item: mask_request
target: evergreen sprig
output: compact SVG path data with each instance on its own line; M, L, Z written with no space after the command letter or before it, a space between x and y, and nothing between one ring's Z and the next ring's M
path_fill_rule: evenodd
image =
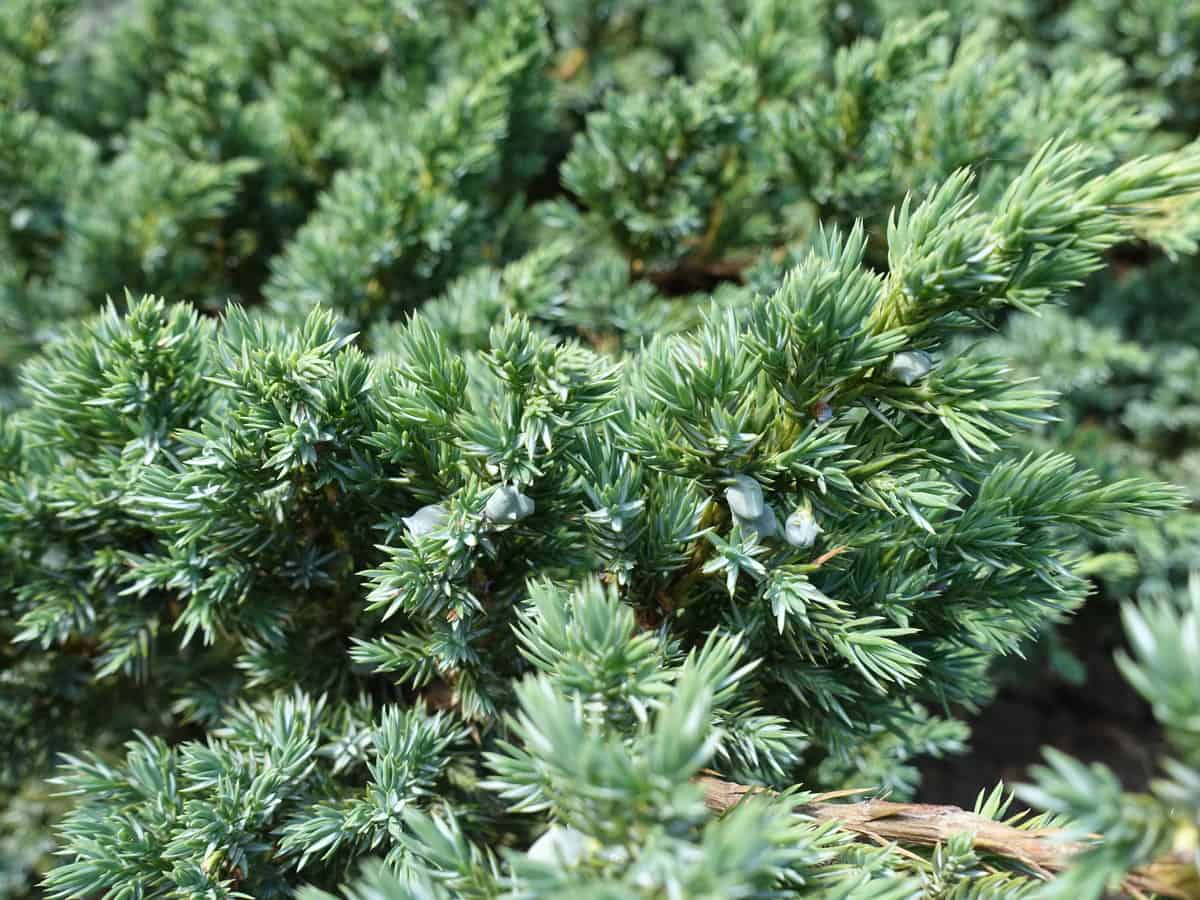
M1178 309L1196 245L1200 150L1187 133L1186 47L1151 60L1156 22L1186 33L1187 13L1147 1L1137 28L1102 29L1107 1L955 5L960 14L902 15L894 3L670 2L286 0L282 2L18 0L0 16L0 528L1 846L26 845L0 868L0 890L22 891L53 817L59 860L41 882L50 897L197 897L354 896L967 898L1095 897L1187 842L1195 796L1194 611L1177 587L1192 544L1143 536L1195 523L1175 479L1194 484L1196 358ZM960 833L873 847L826 808L843 787L911 795L919 757L961 752L970 735L959 715L991 699L996 661L1019 656L1085 601L1095 577L1115 596L1129 541L1146 565L1141 612L1128 612L1127 678L1153 704L1177 755L1148 796L1128 796L1111 775L1053 754L1025 795L1079 835L1106 834L1047 887L1036 861ZM1049 818L1011 819L1000 789L979 801L979 818L1031 838ZM1083 423L1098 410L1121 442L1090 452ZM1118 282L1112 260L1163 252L1166 256ZM738 786L739 803L712 804L711 781Z

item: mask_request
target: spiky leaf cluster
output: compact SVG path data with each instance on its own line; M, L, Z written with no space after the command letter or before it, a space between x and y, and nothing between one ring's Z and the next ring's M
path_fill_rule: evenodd
M989 701L992 663L1015 654L1082 603L1101 564L1084 542L1124 542L1129 521L1177 508L1182 492L1155 481L1185 468L1100 459L1095 473L1045 439L1055 413L1072 425L1088 403L1134 434L1130 459L1191 440L1191 358L1148 350L1111 332L1065 329L1100 376L1063 365L1071 410L1026 372L1040 342L1061 351L1051 310L1136 241L1180 256L1196 250L1197 146L1144 135L1171 107L1144 104L1150 84L1126 43L1046 68L1048 35L1089 13L960 3L962 15L903 16L889 4L499 0L475 3L18 0L0 20L0 334L6 386L0 423L0 720L5 736L0 795L14 798L0 840L38 849L39 818L56 817L60 860L42 884L52 896L268 897L336 890L369 863L360 896L1027 897L1043 872L957 835L921 851L870 846L803 810L812 790L865 786L901 797L916 789L918 757L962 751L969 733L954 714ZM1162 848L1161 809L1131 818L1108 790L1070 796L1049 778L1038 799L1089 827L1112 827L1112 846L1063 883L1091 893ZM1161 686L1188 674L1144 638L1192 628L1164 607L1133 628L1141 662L1129 674L1176 730L1190 713ZM721 816L707 808L699 779L713 775L766 790ZM1011 341L972 345L979 328L1007 319L1026 356L1013 361ZM63 753L54 801L32 788ZM999 791L980 803L989 819L1008 815ZM11 870L20 885L33 862L24 849ZM1096 389L1117 370L1123 394ZM1108 291L1097 310L1128 306Z

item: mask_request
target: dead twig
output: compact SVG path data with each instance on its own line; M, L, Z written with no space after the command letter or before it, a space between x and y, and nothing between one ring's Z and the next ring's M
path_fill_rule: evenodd
M800 814L822 821L836 821L845 829L870 840L930 846L945 842L952 836L970 832L974 837L974 846L987 854L1012 859L1046 878L1067 868L1078 855L1095 843L1066 840L1060 829L1025 829L998 822L954 806L870 800L847 803L828 802L861 791L842 791L821 796L797 809ZM1182 900L1200 900L1200 876L1186 853L1173 853L1131 872L1122 887L1132 895L1149 893ZM706 805L715 812L725 812L751 793L771 793L765 789L747 786L706 775L696 778L704 789Z
M651 281L659 291L669 294L680 294L713 289L715 285L724 282L743 283L745 270L751 262L747 260L736 260L704 261L693 260L684 262L669 270L645 270L639 265L633 266L633 277Z

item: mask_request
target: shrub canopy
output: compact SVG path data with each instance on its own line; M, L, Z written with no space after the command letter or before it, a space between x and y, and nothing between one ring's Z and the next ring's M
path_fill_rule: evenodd
M0 18L0 410L0 624L3 839L17 848L0 867L0 889L19 894L44 864L48 819L60 857L40 883L54 897L495 897L1006 897L1099 897L1110 883L1163 886L1140 869L1195 832L1198 591L1182 588L1200 533L1186 505L1195 426L1200 356L1176 350L1197 225L1200 154L1184 65L1200 44L1200 12L1148 0L1134 19L1096 0L1061 5L965 3L923 18L888 3L301 0L222 2L14 0ZM1055 754L1023 797L1049 813L1007 823L1026 837L1051 824L1108 837L1050 882L1038 860L956 833L875 847L822 806L846 787L910 797L919 757L962 751L970 735L962 717L993 697L995 661L1020 655L1085 601L1096 580L1110 598L1138 588L1145 604L1127 609L1129 681L1151 701L1177 752L1151 796L1126 797L1111 774ZM979 820L1004 821L1010 804L1001 789L980 794ZM713 784L762 789L731 807L714 803ZM1097 413L1118 440L1098 448L1081 426ZM1112 263L1137 255L1139 271L1118 280Z

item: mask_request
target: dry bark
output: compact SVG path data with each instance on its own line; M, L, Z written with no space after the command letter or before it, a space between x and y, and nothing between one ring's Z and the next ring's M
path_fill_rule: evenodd
M845 829L873 841L920 845L933 845L944 842L952 836L968 832L974 834L974 846L983 852L1015 861L1046 878L1067 868L1076 857L1095 843L1065 840L1060 829L1023 829L989 819L958 807L874 800L840 803L829 801L858 792L840 792L822 796L798 809L801 814L823 821L836 821ZM1179 900L1200 900L1200 880L1188 854L1174 853L1130 873L1123 886L1133 896L1151 893ZM706 804L714 811L724 812L748 795L764 790L705 775L696 779L704 787Z

